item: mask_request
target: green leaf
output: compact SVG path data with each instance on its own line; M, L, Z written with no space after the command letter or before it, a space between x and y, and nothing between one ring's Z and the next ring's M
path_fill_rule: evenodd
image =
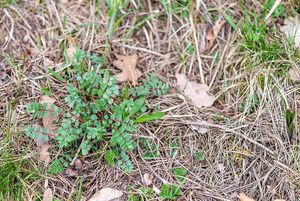
M144 106L146 98L144 95L143 97L141 97L137 100L134 102L134 106L131 110L128 117L130 117L136 113Z
M52 69L50 68L48 68L48 71L58 80L64 83L65 81L65 79L60 75Z
M287 132L290 140L291 140L293 136L294 128L295 127L293 122L294 120L295 114L296 113L292 111L288 109L287 108L285 115L286 122L287 128Z
M57 160L54 160L51 164L48 169L48 173L53 174L57 174L62 173L65 169L65 167L64 167L59 159L55 159Z
M41 92L46 95L48 96L52 96L52 94L50 90L46 87L42 86L41 88Z
M164 184L162 186L162 190L160 194L160 198L164 200L176 200L177 197L183 194L183 193L180 188L174 185Z
M155 113L143 115L143 116L137 118L137 120L136 118L134 122L135 124L147 122L149 121L158 120L164 117L165 116L165 112L155 112Z
M205 153L202 151L197 151L194 156L196 160L200 161L204 161L205 159Z
M104 156L104 158L109 165L111 166L115 166L115 161L117 157L115 153L113 151L109 150L109 152L108 150Z
M186 176L188 172L187 169L183 168L175 168L174 167L173 172L178 180L181 182L184 182Z
M238 30L238 26L237 25L232 17L233 16L231 16L224 12L224 14L223 12L224 17L227 21L232 27L236 32Z

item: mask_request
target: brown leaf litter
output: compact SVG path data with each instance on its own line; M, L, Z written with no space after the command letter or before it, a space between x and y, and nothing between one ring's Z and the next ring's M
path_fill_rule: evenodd
M78 46L78 42L75 38L69 37L67 38L68 42L68 46L69 45L66 51L67 56L69 64L70 63L73 61L74 55L76 52Z
M115 75L117 80L121 82L127 81L131 81L132 85L135 86L137 85L137 81L138 79L142 74L140 70L136 69L136 67L138 59L138 55L136 54L132 55L127 55L129 56L120 55L116 55L117 59L118 60L113 61L113 65L115 66L123 72L120 73Z
M189 81L187 77L183 74L176 74L177 82L178 87L179 85L179 89L184 91L184 95L188 97L196 106L200 108L203 107L210 107L213 105L215 98L215 96L211 95L208 93L209 87L205 84L200 84L195 82Z
M206 47L205 49L206 51L212 48L213 45L222 27L226 22L226 20L220 19L216 21L214 26L211 28L207 34L206 39Z
M284 20L284 25L280 27L280 31L284 33L285 34L287 38L294 39L294 43L296 48L300 48L300 23L299 16L294 16L296 17L288 17L288 18Z
M150 186L152 183L152 179L153 179L151 175L149 173L145 173L143 176L143 182L145 186Z
M238 197L240 200L241 201L254 201L256 200L248 196L244 193L240 193L238 196Z
M291 68L290 68L288 72L292 81L297 82L299 82L300 80L300 72L297 68L293 67Z
M54 104L57 101L54 99L44 95L40 99L40 103L42 104L47 103L48 107L48 109L49 115L47 117L43 114L42 120L44 128L49 130L49 137L52 138L54 137L54 131L53 133L54 128L53 125L53 121L57 120L58 118L59 117L54 115L54 111L50 109L50 105ZM54 106L54 110L57 110L57 108L58 107Z
M50 164L51 160L50 154L48 150L50 147L50 145L46 144L42 145L39 149L39 160L43 162L44 162L45 166L48 166Z
M123 192L120 191L112 188L104 188L102 189L93 195L93 197L88 201L110 201L114 200L123 196Z

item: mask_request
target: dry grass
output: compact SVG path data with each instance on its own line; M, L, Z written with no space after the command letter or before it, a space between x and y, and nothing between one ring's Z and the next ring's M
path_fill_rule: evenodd
M177 200L235 200L238 193L243 192L260 200L272 200L276 199L295 200L299 199L299 158L298 125L295 132L294 139L290 142L286 133L285 112L287 107L292 108L299 117L299 85L291 83L285 73L281 77L275 76L275 65L292 64L299 69L299 59L292 57L283 58L273 61L259 62L259 56L240 49L241 33L234 31L228 23L222 30L214 46L209 52L205 52L205 37L207 32L217 18L222 16L225 12L239 18L243 11L236 1L201 1L198 9L194 6L190 17L184 18L172 13L168 13L157 0L138 1L132 0L127 9L133 11L124 18L110 40L108 31L109 19L107 8L102 1L81 1L61 1L57 3L53 0L49 0L40 4L35 1L23 1L13 5L9 5L0 10L0 43L2 57L11 62L9 76L0 86L0 102L2 139L6 139L9 133L17 146L15 152L25 150L31 168L39 169L40 179L28 184L23 196L25 200L33 200L43 192L45 179L53 190L56 197L62 200L75 200L77 195L81 178L83 179L82 195L88 199L97 191L104 187L113 187L128 193L128 186L138 187L142 186L142 176L146 173L153 173L155 186L160 187L163 182L179 185L172 172L173 167L185 167L188 171L187 181L183 188L184 194ZM138 53L140 57L138 67L145 74L155 72L164 81L169 83L172 87L170 94L152 101L153 104L168 114L164 120L142 125L138 134L145 137L158 147L158 158L146 161L143 156L146 150L141 147L133 154L136 169L131 175L127 175L117 167L113 168L106 165L101 152L82 158L84 162L81 177L72 177L65 173L49 177L36 158L36 148L32 141L20 132L30 120L25 108L26 104L40 96L42 85L51 88L54 97L59 100L65 96L67 85L59 82L48 73L48 66L60 73L64 61L62 49L66 40L71 35L77 38L80 49L106 56L109 65L115 54L125 54ZM175 87L175 73L179 71L188 75L189 79L208 84L211 88L211 92L217 95L217 99L213 107L200 109L194 106ZM210 122L209 133L201 134L192 128L190 122L204 120ZM204 161L197 161L194 156L200 149L206 156ZM254 94L259 100L252 113L247 112L253 105ZM53 147L52 159L61 154ZM248 1L249 5L262 5L257 1ZM191 44L196 50L188 52ZM263 88L260 77L264 77ZM172 148L172 142L179 146ZM287 48L287 53L295 54ZM287 2L287 8L293 3ZM215 59L218 53L221 59ZM153 200L159 200L157 195Z

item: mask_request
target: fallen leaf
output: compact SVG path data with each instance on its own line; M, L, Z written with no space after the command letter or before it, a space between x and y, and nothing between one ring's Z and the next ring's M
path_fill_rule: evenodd
M296 48L300 48L300 24L299 17L297 16L295 17L290 17L284 20L284 25L280 27L280 32L281 30L284 34L285 32L286 37L290 39L294 39L294 43Z
M79 175L79 171L75 169L71 168L73 167L68 167L70 168L67 168L65 172L67 175L71 177L75 177Z
M68 57L68 61L70 64L73 60L75 52L76 54L77 48L77 43L78 43L76 39L71 37L66 38L68 39L68 42L69 46L66 51L67 57Z
M240 200L241 201L256 201L254 199L249 197L243 193L240 193L238 196L238 197Z
M83 165L80 159L76 159L74 165L75 169L78 170L82 170Z
M89 201L111 201L115 199L120 198L122 195L123 197L123 192L119 191L115 189L109 188L104 188L102 189L95 194L94 195Z
M208 132L209 130L207 126L204 126L208 124L208 123L207 121L199 120L194 123L196 124L191 123L191 127L192 129L197 131L202 134L204 134Z
M49 154L48 150L50 147L50 145L46 144L45 144L41 146L39 152L39 160L45 163L45 166L48 166L50 164L51 160L50 153Z
M213 45L215 40L216 40L217 36L219 33L222 27L226 22L226 20L220 19L216 21L215 24L207 34L206 38L207 42L206 41L206 46L205 50L207 50L211 49Z
M54 138L54 134L53 131L54 129L52 123L59 117L54 115L54 111L50 109L50 106L55 103L55 99L49 97L44 95L40 99L40 103L42 104L47 103L48 105L48 109L49 115L45 116L43 113L42 119L43 125L45 130L46 128L49 132L48 134L50 138ZM57 108L58 107L54 106L54 110L57 110Z
M294 82L300 81L300 74L299 70L294 67L292 67L288 72L292 81L296 81Z
M51 189L49 188L47 188L44 192L43 196L43 200L41 201L52 201L53 199L53 194Z
M284 199L276 199L273 201L287 201Z
M44 67L48 67L47 68L49 67L52 68L54 66L54 62L48 58L45 58L43 62Z
M213 105L215 98L213 95L209 95L208 93L209 87L205 84L199 84L195 82L189 81L187 77L183 74L176 74L177 81L177 85L178 85L180 89L184 91L184 95L191 99L191 100L196 106L200 108L203 107L210 107Z
M143 181L144 185L149 186L152 184L152 178L149 173L145 173L143 176Z
M140 77L142 73L137 69L136 68L138 57L137 53L133 55L127 56L120 55L116 55L117 59L118 60L113 61L113 65L117 67L118 69L122 70L122 72L116 75L115 74L117 80L121 82L127 81L131 81L133 86L135 86L137 83L138 78Z

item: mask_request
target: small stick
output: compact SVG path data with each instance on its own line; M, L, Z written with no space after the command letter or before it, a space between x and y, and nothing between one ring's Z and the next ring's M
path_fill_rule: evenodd
M3 9L4 12L10 20L11 22L11 27L9 37L7 41L6 41L2 47L2 50L4 50L8 47L7 46L12 38L13 37L14 27L14 21L10 14L8 13L6 9Z
M211 80L209 87L210 90L214 82L219 70L221 66L222 60L223 60L225 56L225 52L226 53L229 46L230 39L231 35L231 32L229 32L229 35L228 40L225 46L221 56L220 61L219 61L214 73L213 78Z
M193 30L193 32L195 43L197 54L198 64L199 68L200 78L202 84L205 84L204 73L203 75L202 61L200 55L198 43L196 32L195 26L193 22L192 15L190 15L190 19Z
M70 166L73 166L76 160L77 159L81 149L81 146L79 146L79 147L73 159L70 164ZM85 136L84 136L80 145L83 143L85 139Z
M272 15L276 8L280 5L281 1L282 0L276 0L268 14L265 19L266 22L271 15Z

